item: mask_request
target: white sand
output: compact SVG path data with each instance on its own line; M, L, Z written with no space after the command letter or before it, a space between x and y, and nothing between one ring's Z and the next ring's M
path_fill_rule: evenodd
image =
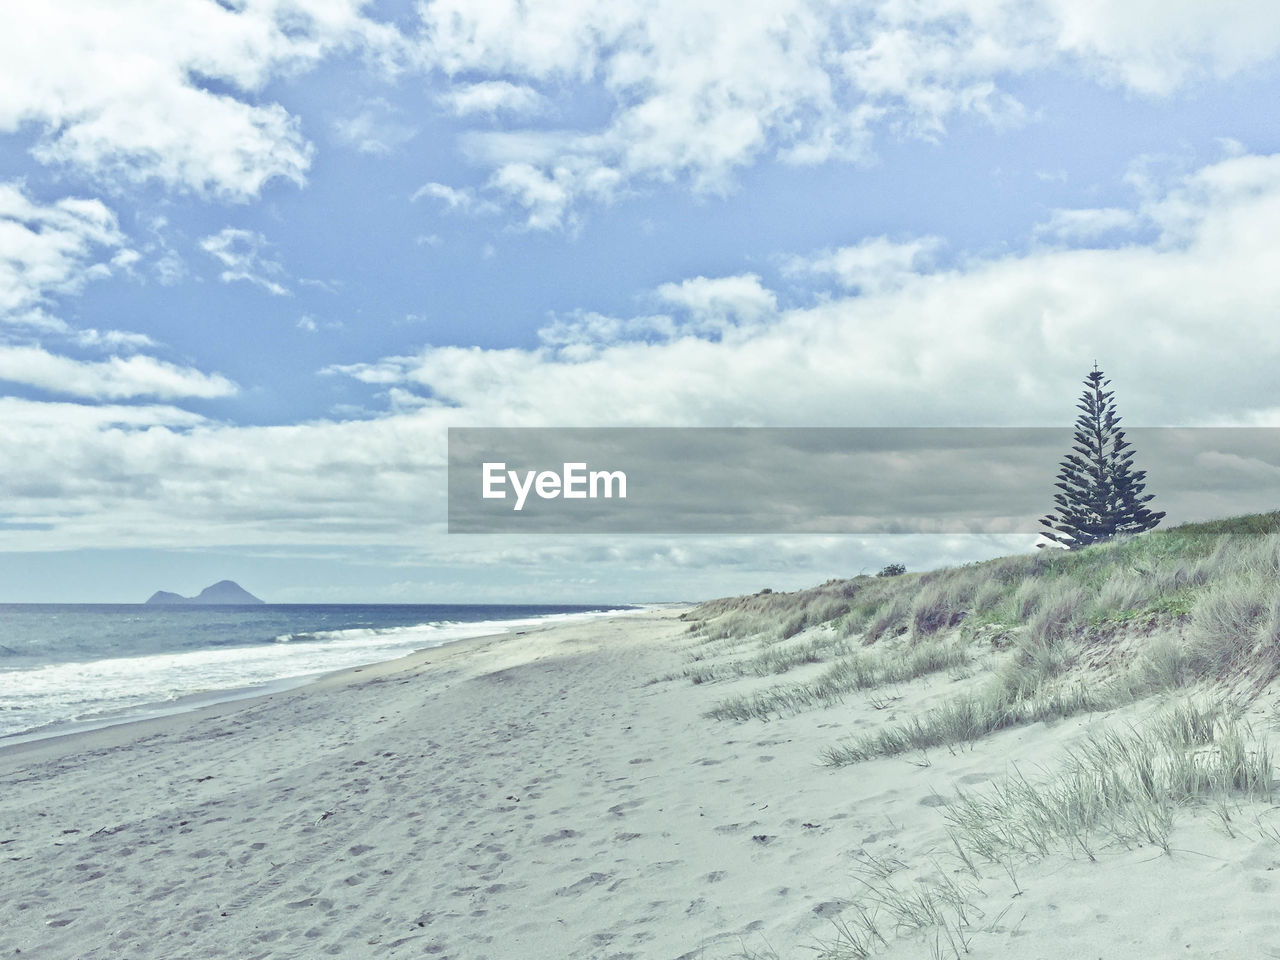
M730 957L747 950L800 958L866 890L854 876L863 855L904 861L893 881L906 889L943 851L942 794L1000 776L1015 762L1029 771L1081 734L1085 720L1007 732L954 755L939 751L926 766L895 758L834 770L817 764L822 745L939 695L948 678L910 686L888 711L852 697L848 704L769 723L715 723L700 716L719 697L764 681L694 686L686 682L646 683L684 663L684 625L663 612L465 643L333 678L293 692L0 751L0 958L188 958L437 957L505 960ZM1251 835L1230 839L1203 813L1180 820L1172 856L1153 848L1104 850L1096 863L1059 856L1016 866L1017 886L1004 875L983 881L978 907L991 930L973 934L972 957L1021 958L1280 957L1280 844ZM878 957L930 957L933 943L918 935L890 939Z

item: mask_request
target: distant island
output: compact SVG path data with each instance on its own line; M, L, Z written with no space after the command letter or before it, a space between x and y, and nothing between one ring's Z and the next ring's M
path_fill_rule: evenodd
M251 594L233 581L223 580L204 589L197 596L188 598L168 591L157 591L145 602L149 605L252 605L261 604L265 602Z

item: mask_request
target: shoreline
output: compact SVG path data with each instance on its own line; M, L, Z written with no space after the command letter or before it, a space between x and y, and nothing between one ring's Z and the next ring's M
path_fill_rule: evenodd
M39 735L16 734L0 740L0 764L8 756L32 752L45 746L78 747L82 742L86 749L100 749L104 744L113 747L169 729L176 724L196 724L218 719L228 712L310 689L322 689L327 684L341 685L429 665L432 661L417 661L420 656L446 650L454 651L460 655L521 634L503 633L466 638L441 645L412 651L391 659L300 677L278 689L239 688L243 694L221 697L208 703L192 703L174 710L147 716L128 716L102 723L94 721L68 721ZM165 707L166 701L137 708L141 710ZM214 696L234 691L209 691L207 695ZM195 693L183 700L191 701L203 696ZM60 729L67 725L74 729Z
M165 719L222 705L289 692L321 681L330 676L360 671L384 663L393 663L428 651L484 639L517 636L533 631L553 628L560 624L629 615L651 609L660 609L681 604L629 604L622 608L566 614L547 614L547 624L530 623L526 617L509 621L518 626L504 631L445 641L436 645L411 648L392 657L344 667L279 678L242 686L218 687L194 691L164 700L151 701L80 719L59 720L0 737L0 755L10 749L45 740L79 735L122 725Z

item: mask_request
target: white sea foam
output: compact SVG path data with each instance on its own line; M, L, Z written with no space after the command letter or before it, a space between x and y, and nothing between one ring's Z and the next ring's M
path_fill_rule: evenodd
M67 724L101 726L174 711L219 699L254 695L272 688L286 687L327 672L393 659L411 652L474 637L507 633L523 628L608 615L600 612L556 614L522 619L469 622L442 621L406 627L345 629L281 635L272 643L243 647L224 647L163 654L53 664L0 672L0 739L1 744L60 733ZM220 696L195 696L219 691Z

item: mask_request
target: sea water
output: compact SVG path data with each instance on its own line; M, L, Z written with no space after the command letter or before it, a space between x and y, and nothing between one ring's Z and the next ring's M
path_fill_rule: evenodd
M472 637L504 633L553 622L598 616L618 607L478 605L330 605L172 606L74 604L0 604L0 745L65 731L169 713L207 703L293 686L322 673L380 661Z

